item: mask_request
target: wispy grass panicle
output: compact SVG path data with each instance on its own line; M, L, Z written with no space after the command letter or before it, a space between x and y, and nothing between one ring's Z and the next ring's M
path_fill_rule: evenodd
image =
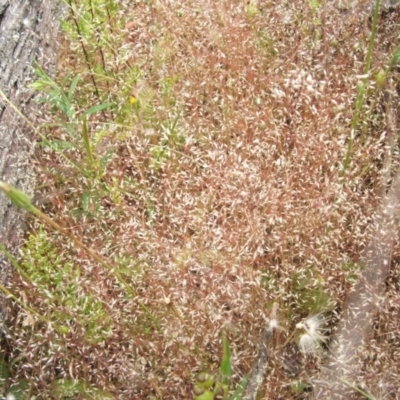
M44 94L35 125L29 124L38 140L34 162L37 195L47 200L39 205L11 186L1 182L0 186L17 205L39 217L27 219L31 230L20 250L22 255L9 286L2 285L10 304L9 323L16 339L10 338L4 351L12 365L6 387L19 382L29 383L25 394L44 398L83 397L90 386L91 398L182 398L197 396L240 398L249 384L249 371L256 371L258 397L306 399L304 376L311 377L319 371L321 357L298 357L297 337L302 353L319 356L321 349L328 351L329 332L323 313L337 316L363 269L359 262L361 249L365 249L367 230L379 201L376 188L386 167L388 184L399 165L400 154L396 140L398 63L398 12L375 13L373 34L360 2L348 11L331 2L300 0L292 2L231 0L179 2L156 1L66 0L72 15L65 22L57 78L50 78L43 67L37 67L38 80L31 86ZM397 273L387 279L387 307L376 322L375 341L363 364L379 382L390 369L392 378L400 375L397 353L400 309ZM8 111L23 116L0 92ZM400 244L394 242L393 261L400 255ZM289 321L296 321L311 314L291 331ZM391 108L391 122L384 115ZM55 321L63 324L57 331Z

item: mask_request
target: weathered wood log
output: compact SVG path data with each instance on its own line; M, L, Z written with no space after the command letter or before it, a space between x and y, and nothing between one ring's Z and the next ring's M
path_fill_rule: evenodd
M0 88L9 101L29 119L34 123L36 117L39 113L39 106L34 101L35 94L28 86L34 79L33 66L36 59L43 66L50 75L55 72L56 61L59 45L57 40L60 28L60 21L66 14L66 8L60 0L0 0ZM32 131L27 124L4 99L0 99L0 180L5 181L24 191L31 192L33 184L33 175L29 166L29 161L33 146L33 138ZM20 243L22 231L21 226L22 218L20 212L4 195L0 195L0 243L11 249L15 249Z

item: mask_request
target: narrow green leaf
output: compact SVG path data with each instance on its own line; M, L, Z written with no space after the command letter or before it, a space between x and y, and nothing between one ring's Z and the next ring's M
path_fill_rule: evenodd
M88 212L89 206L90 197L90 193L88 192L84 192L82 196L82 208L85 213Z
M180 117L180 111L176 116L174 120L170 131L170 134L173 138L175 135L175 130Z
M70 163L79 171L84 175L87 176L88 174L86 173L90 171L88 171L83 168L76 162L75 161L64 156L65 159ZM61 154L63 154L62 152Z
M49 87L48 82L47 82L40 80L38 80L28 85L28 87L34 90L40 91L44 91Z
M0 387L2 386L5 381L9 376L9 367L8 363L4 354L0 354Z
M11 263L16 270L18 270L21 275L28 281L30 280L30 278L20 266L16 260L7 250L4 245L0 243L0 250L4 253L7 258Z
M36 63L35 68L35 73L40 79L28 85L31 88L35 90L47 92L51 91L50 90L50 89L58 91L60 89L58 85L52 80L40 66L40 65Z
M82 119L82 136L84 141L84 145L89 158L91 164L93 165L94 162L92 152L90 140L88 132L87 121L85 114Z
M196 377L196 385L204 389L209 389L215 384L215 380L213 376L213 375L204 372L200 372Z
M357 391L369 400L375 400L377 399L373 396L363 391L356 386L349 382L341 378L339 378L340 381L344 383L344 384Z
M392 69L396 67L400 64L400 46L394 50L390 63L390 67L388 68Z
M246 374L241 381L237 387L235 391L230 398L230 400L241 400L243 396L245 390L247 386L248 382L250 378L250 374Z
M104 103L92 107L86 110L83 114L83 116L88 116L104 110L109 108L113 106L115 104L113 103Z
M214 393L212 391L208 390L202 394L194 397L194 400L213 400L214 398Z
M73 96L76 89L78 83L80 79L80 77L79 75L75 77L71 84L69 91L67 95L67 98L70 104L72 102Z
M223 382L224 384L228 384L230 379L232 375L231 356L231 352L229 342L226 336L226 332L223 332L222 337L223 352L220 370L223 376Z
M40 146L44 147L48 147L56 151L59 150L71 149L76 148L75 144L72 143L67 141L57 140L52 140L50 141L46 139L38 143Z

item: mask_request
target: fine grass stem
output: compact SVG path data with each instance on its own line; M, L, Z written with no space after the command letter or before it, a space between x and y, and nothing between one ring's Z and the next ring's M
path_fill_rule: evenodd
M97 83L94 77L94 72L91 64L89 59L89 55L84 43L82 34L77 18L77 14L75 4L73 6L72 0L69 0L69 4L71 11L76 30L82 49L86 62L94 88L96 96L100 102L101 100L100 94Z
M341 378L339 378L340 381L349 387L355 390L361 394L362 395L369 400L376 400L376 398L363 391L356 386L349 382Z
M53 324L53 322L40 314L35 310L27 305L26 303L22 301L18 298L5 287L4 285L0 284L0 290L7 296L11 298L24 309L36 316L39 320L48 324Z

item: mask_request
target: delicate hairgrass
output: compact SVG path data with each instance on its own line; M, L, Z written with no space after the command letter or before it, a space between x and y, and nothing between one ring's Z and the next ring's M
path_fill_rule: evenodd
M59 77L53 80L46 76L44 65L33 87L42 92L52 118L39 114L35 131L41 140L36 162L40 190L49 190L53 199L40 210L100 257L107 267L76 243L38 229L21 249L21 273L14 274L15 286L24 288L30 277L33 289L27 304L62 325L68 310L74 311L67 332L47 338L41 322L31 327L32 337L17 319L12 321L22 338L9 344L16 355L21 347L38 349L24 362L16 363L14 380L30 378L33 394L79 397L92 382L113 395L130 397L193 397L193 371L220 370L195 382L201 399L227 398L236 386L239 391L234 398L242 398L257 347L264 328L275 333L270 343L273 348L257 389L281 398L293 397L291 381L302 382L301 373L286 366L296 357L311 378L318 369L320 359L286 354L297 351L292 335L304 334L302 349L317 350L329 332L305 319L295 331L293 322L308 314L321 317L320 310L339 308L351 289L354 272L342 266L356 261L376 199L371 189L379 174L379 163L367 154L380 155L380 144L373 132L386 129L381 121L372 121L372 111L380 114L378 91L369 103L372 50L384 41L393 42L394 32L370 37L367 58L353 47L370 31L353 12L341 13L334 4L315 1L244 3L240 1L197 2L174 9L161 2L112 2L108 0L67 1L72 18L62 23L67 36L63 44ZM79 289L63 286L57 295L47 288L60 279L59 271L67 283L75 279ZM43 365L49 362L48 352L62 377L59 388ZM281 329L281 319L266 315L272 303L279 302L286 329ZM378 89L386 86L389 71L381 66L382 73L374 76ZM14 201L54 228L32 210L26 198L17 195ZM360 79L354 113L350 114L355 76ZM348 127L354 125L351 136L344 162L343 145ZM385 362L397 370L389 356L390 346L382 339ZM395 77L397 52L393 53L390 72ZM95 329L107 329L116 336L108 339ZM394 332L395 319L379 326ZM62 357L52 353L53 345L65 350ZM345 174L354 159L354 174ZM362 141L355 143L362 122ZM221 348L221 332L227 325L226 335ZM161 328L154 331L153 315Z

